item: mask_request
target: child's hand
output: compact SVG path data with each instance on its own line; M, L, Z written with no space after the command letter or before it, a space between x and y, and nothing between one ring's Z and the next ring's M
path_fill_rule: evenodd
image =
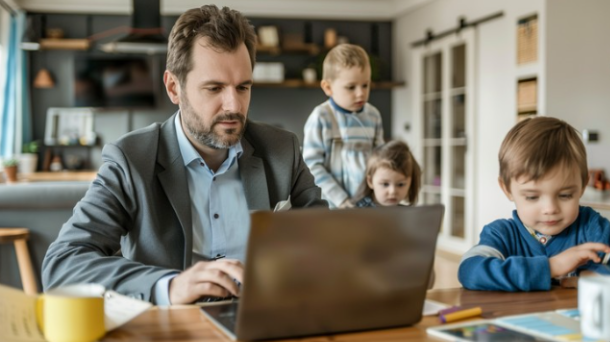
M610 253L610 246L600 243L585 243L573 247L566 250L561 253L550 258L549 261L551 277L556 277L563 276L573 271L578 267L585 264L590 260L599 263L601 260L597 253L600 252Z

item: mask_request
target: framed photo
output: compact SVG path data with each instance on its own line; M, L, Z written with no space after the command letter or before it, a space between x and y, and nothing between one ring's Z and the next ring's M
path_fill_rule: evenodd
M279 47L279 35L278 30L276 26L262 26L258 28L258 36L260 45L271 47Z
M84 107L82 108L48 108L47 113L45 132L45 145L49 146L60 145L82 145L86 146L95 144L96 136L93 130L94 116L94 112L92 108Z

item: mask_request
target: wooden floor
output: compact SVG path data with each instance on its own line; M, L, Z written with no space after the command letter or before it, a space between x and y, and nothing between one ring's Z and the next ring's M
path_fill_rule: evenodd
M459 264L460 256L447 253L446 252L438 251L436 254L434 269L435 269L436 277L433 289L447 288L451 288L462 287L457 278L457 272Z

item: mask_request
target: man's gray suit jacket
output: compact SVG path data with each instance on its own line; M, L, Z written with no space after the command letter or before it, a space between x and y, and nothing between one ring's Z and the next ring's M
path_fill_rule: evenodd
M191 264L192 248L192 218L186 171L175 132L174 115L170 119L127 134L116 142L105 146L102 152L103 163L96 178L83 198L75 207L73 215L63 226L56 241L51 244L44 259L42 270L42 280L45 290L65 284L95 282L126 295L150 301L153 287L158 280L168 274L188 268ZM304 162L300 152L298 140L294 134L268 125L248 121L242 141L243 153L238 162L249 210L270 210L280 201L290 198L293 207L327 206L321 198L321 192Z

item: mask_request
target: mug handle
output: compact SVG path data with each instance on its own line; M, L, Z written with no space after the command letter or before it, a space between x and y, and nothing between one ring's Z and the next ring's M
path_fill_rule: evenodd
M42 294L37 297L36 304L36 319L38 326L39 330L44 334L44 295Z

